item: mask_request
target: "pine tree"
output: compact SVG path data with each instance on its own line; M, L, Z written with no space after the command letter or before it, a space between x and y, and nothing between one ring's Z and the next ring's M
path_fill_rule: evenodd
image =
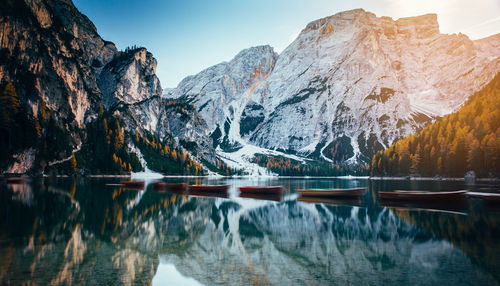
M74 172L72 173L76 172L77 168L77 163L74 153L73 153L70 160L72 172Z
M483 168L483 152L480 145L478 140L474 138L471 142L468 149L467 156L467 166L468 170L472 170L479 174Z
M15 145L14 138L19 131L17 127L19 123L15 121L17 119L20 106L19 99L15 88L13 84L9 82L5 87L3 91L0 96L0 149L0 163L5 162L13 150Z
M18 112L20 107L19 99L15 88L13 84L9 82L5 87L0 97L0 105L2 108L0 116L0 124L2 124L0 128L10 129L15 123L15 116Z

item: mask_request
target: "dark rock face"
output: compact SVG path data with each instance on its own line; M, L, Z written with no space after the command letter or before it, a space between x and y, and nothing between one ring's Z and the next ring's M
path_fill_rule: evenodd
M129 49L123 52L117 50L114 44L103 40L90 20L78 11L70 0L8 0L0 2L0 87L11 81L16 88L21 103L35 120L40 117L42 109L49 112L57 127L69 135L68 150L62 150L52 160L58 160L68 157L72 152L77 151L85 140L85 129L87 124L91 122L98 116L101 106L123 118L125 122L125 129L132 132L145 130L162 137L169 133L168 122L159 122L160 118L164 121L169 121L163 114L165 110L160 99L161 86L156 74L156 60L145 48ZM206 124L198 122L196 126L203 129ZM192 117L184 118L184 123L190 121ZM184 134L175 134L183 139Z

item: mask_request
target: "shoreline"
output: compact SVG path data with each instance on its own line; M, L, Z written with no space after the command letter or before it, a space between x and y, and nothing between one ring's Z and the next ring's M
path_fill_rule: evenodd
M354 180L393 181L430 181L465 182L466 178L440 177L409 177L411 176L400 177L390 176L392 177L370 176L294 176L267 176L237 175L233 176L215 175L161 175L161 177L153 178L158 180L172 178L197 178L220 179L249 179L262 180L285 179L331 179ZM35 178L48 178L52 177L59 178L69 178L73 177L84 178L131 178L135 174L121 175L102 174L80 175L73 176L69 175L57 175L53 176L45 175L8 174L7 174L1 174L0 178L16 177ZM472 182L500 182L500 178L477 178ZM136 176L135 179L153 179L146 176Z

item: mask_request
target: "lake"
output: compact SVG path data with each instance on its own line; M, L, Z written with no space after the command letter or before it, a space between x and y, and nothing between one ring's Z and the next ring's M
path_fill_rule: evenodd
M499 190L498 185L483 184L467 185L463 182L429 181L373 181L366 179L325 179L311 178L245 179L173 178L163 180L169 182L227 184L231 186L229 199L155 192L149 183L143 192L105 184L120 182L117 178L98 179L80 178L35 179L20 185L0 185L0 285L17 285L28 282L39 285L144 285L278 285L386 285L395 284L418 285L498 285L500 281L500 207L486 204L480 200L468 199L462 203L447 205L380 205L377 191L400 189L421 189L444 190L473 189L477 191ZM367 187L368 191L361 201L298 201L294 191L303 188L335 188ZM240 198L236 188L248 185L281 185L287 190L283 201Z

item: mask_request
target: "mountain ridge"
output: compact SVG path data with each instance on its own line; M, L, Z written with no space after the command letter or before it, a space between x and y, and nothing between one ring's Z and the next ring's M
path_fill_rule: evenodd
M333 162L369 163L374 153L387 147L393 142L418 130L436 118L454 111L473 93L489 82L500 69L500 55L497 48L500 37L494 35L485 39L473 41L463 34L440 34L436 13L394 20L388 17L378 17L361 9L357 9L340 13L310 22L293 42L278 55L275 62L265 67L265 77L250 83L231 82L232 86L242 86L244 91L228 88L219 79L228 75L222 69L215 77L211 67L182 80L176 88L168 92L168 97L189 99L199 110L213 134L221 134L215 138L221 150L217 154L227 157L231 150L248 144L272 150ZM268 60L273 52L250 55ZM258 67L249 65L245 71L247 77ZM248 129L241 130L242 121L252 122ZM221 104L215 103L222 98L234 100ZM253 58L253 63L260 60Z
M17 121L2 122L2 146L0 168L12 172L25 172L44 173L48 167L57 165L56 172L63 171L65 162L76 159L76 165L85 169L81 172L96 172L85 167L99 165L89 162L102 157L109 161L115 160L116 168L105 168L110 172L127 172L140 170L133 149L126 148L137 134L146 137L153 134L156 142L181 149L208 162L215 163L214 151L210 139L206 134L206 125L196 112L168 104L161 99L162 88L156 73L156 59L145 48L134 47L119 51L113 43L102 39L91 21L77 9L70 0L61 1L51 0L21 1L6 0L0 4L0 88L4 89L7 99L12 98L14 103L21 107L21 111L8 116L21 118L23 126ZM90 129L106 138L102 151L107 153L100 156L91 155L95 150L80 150L93 144L88 137ZM181 141L190 146L188 151ZM78 154L87 154L85 159ZM23 135L16 131L22 129Z

